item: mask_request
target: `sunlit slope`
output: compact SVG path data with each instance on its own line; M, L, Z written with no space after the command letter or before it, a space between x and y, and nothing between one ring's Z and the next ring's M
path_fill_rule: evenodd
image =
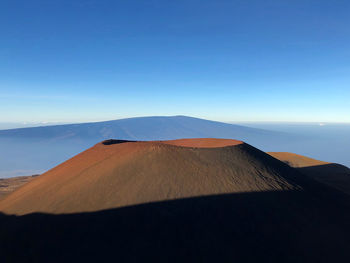
M329 163L304 156L293 153L287 152L268 152L270 155L286 163L292 167L298 168L311 166L329 164Z
M0 202L0 210L7 213L22 214L34 212L63 213L69 213L100 210L150 202L216 194L270 191L297 190L304 188L295 181L298 172L281 162L253 147L240 141L219 139L185 139L172 141L137 142L119 141L110 140L100 143L42 175L11 194L7 198Z

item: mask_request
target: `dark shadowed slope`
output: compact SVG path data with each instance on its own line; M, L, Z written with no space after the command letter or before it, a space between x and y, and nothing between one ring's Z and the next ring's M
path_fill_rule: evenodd
M0 247L1 259L5 262L241 262L289 262L348 263L350 256L350 226L349 207L329 199L329 195L321 196L303 191L272 191L209 196L146 204L97 212L63 215L34 214L22 216L14 216L0 215Z
M326 162L317 160L297 154L285 152L269 152L270 155L286 163L292 167L297 168L301 172L321 182L340 190L345 193L350 194L350 169L347 167L339 164Z
M68 213L100 210L155 201L167 200L188 197L227 193L292 190L299 190L304 187L295 182L295 170L255 148L240 141L219 139L186 139L173 141L133 142L117 140L100 143L42 175L11 194L0 203L0 210L7 213L24 214L34 212Z

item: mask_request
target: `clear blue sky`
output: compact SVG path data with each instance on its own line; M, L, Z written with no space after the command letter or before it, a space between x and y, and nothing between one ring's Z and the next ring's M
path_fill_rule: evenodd
M297 0L255 1L244 0L238 1L206 0L151 1L133 0L121 1L33 0L29 1L1 0L0 5L0 122L79 121L90 121L149 115L188 115L226 121L321 121L350 122L350 1Z

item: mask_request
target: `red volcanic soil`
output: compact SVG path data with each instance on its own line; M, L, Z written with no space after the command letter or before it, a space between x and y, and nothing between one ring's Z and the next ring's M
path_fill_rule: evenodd
M292 167L296 168L307 167L312 166L329 164L330 163L314 159L302 155L294 154L296 153L284 152L269 152L267 153L277 159L286 163Z
M186 139L182 140L145 142L133 142L114 140L110 140L100 143L49 171L30 182L0 201L0 211L12 214L25 214L33 212L62 213L68 213L94 211L150 202L216 194L267 191L298 190L303 188L293 181L295 171L274 158L240 141L221 139Z
M199 148L216 148L229 146L233 146L241 144L243 144L243 142L241 141L229 139L222 139L207 138L203 139L182 139L176 140L160 141L161 143L166 144L178 146L188 147Z
M322 183L326 184L339 190L345 193L350 194L350 169L347 167L336 163L332 163L321 161L304 156L292 153L286 152L269 152L270 155L279 160L284 162L292 167L296 168L300 172Z

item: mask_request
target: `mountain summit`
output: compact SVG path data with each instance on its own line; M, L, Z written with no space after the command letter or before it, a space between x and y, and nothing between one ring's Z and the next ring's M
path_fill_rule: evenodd
M183 139L171 141L140 141L108 140L98 144L28 183L18 190L11 194L0 203L0 209L6 213L25 214L33 212L68 213L94 211L144 203L215 194L291 190L300 190L304 187L295 181L295 172L292 168L249 145L237 140L219 139Z

